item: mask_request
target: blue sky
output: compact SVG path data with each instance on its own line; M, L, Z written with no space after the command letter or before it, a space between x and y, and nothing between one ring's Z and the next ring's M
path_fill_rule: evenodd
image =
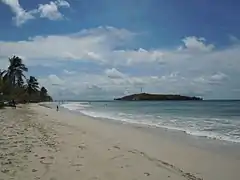
M240 2L236 0L216 0L212 1L206 0L197 1L193 0L77 0L58 0L54 1L44 0L35 1L21 0L0 0L0 68L7 68L7 58L14 54L22 57L24 61L29 67L30 73L36 76L42 84L48 88L50 93L56 98L60 96L73 99L108 99L126 94L139 92L142 86L145 92L156 93L173 93L202 96L207 99L239 99L240 85L239 77L240 73L240 25L240 14L239 10ZM60 84L55 87L51 84Z

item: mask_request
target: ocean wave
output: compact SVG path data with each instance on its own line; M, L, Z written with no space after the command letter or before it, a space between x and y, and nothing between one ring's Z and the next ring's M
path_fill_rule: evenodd
M86 108L91 107L89 103L85 102L73 102L69 103L63 104L60 106L66 109L69 109L71 111L75 111L84 110Z

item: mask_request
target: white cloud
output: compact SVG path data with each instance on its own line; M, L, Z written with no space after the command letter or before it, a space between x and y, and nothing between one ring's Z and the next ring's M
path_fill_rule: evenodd
M64 81L57 76L58 75L52 74L48 76L48 80L49 79L51 84L54 85L59 86L64 84Z
M124 29L119 29L112 27L100 27L96 28L83 30L77 33L61 35L37 36L24 41L12 42L0 42L0 45L3 55L8 56L12 54L23 55L32 61L39 59L55 59L55 61L70 60L83 61L90 60L99 63L109 64L115 66L132 66L138 64L166 64L164 63L179 65L183 64L189 59L196 59L200 58L207 59L214 55L223 52L214 51L212 44L205 44L203 38L196 38L192 37L184 39L185 44L182 50L176 49L165 50L159 49L148 49L139 48L138 50L126 49L119 49L118 46L126 46L130 40L132 40L137 34ZM204 53L208 51L208 54Z
M71 71L64 69L63 72L68 75L72 75L76 73L75 71Z
M225 74L221 72L217 72L219 73L215 73L211 75L205 76L207 75L198 77L195 79L194 80L194 81L200 83L214 85L215 83L215 85L224 83L225 79L226 81L228 76Z
M63 75L58 75L56 79L56 75L52 75L41 78L41 83L45 86L49 88L49 90L55 98L58 98L60 93L62 97L70 98L74 99L92 99L90 98L99 99L111 99L128 94L141 92L142 87L144 92L155 93L167 93L188 95L197 96L202 96L206 98L228 98L235 97L237 93L236 89L240 89L240 86L235 86L236 80L232 85L229 81L228 75L220 72L207 75L203 76L203 75L198 76L198 75L185 76L179 72L175 72L167 73L163 75L155 76L151 76L151 72L147 73L150 75L138 76L140 75L131 75L125 74L117 70L108 69L99 74L93 73L88 73L80 72L76 74L71 74L67 76ZM106 76L106 72L112 74L114 75L114 78L110 78ZM122 75L116 77L115 75L119 73ZM58 84L57 86L53 86L54 82ZM229 94L225 93L228 92Z
M24 8L20 5L19 0L0 0L3 3L7 5L11 8L11 10L15 15L15 17L13 19L16 25L19 26L20 26L29 20L37 18L38 14L41 18L47 18L50 20L58 20L63 19L64 16L63 15L59 10L60 7L63 7L70 8L70 4L66 1L62 0L52 1L48 4L39 4L39 5L38 9L33 9L29 11L24 10Z
M120 29L112 27L97 27L99 28L86 29L76 33L63 35L36 36L24 41L14 41L8 42L4 41L0 41L0 53L2 58L11 56L13 54L19 55L25 57L25 61L28 66L45 64L52 68L56 68L56 65L64 66L62 75L58 75L64 88L64 92L74 95L84 95L85 91L89 91L89 87L97 87L101 88L101 93L107 95L119 95L128 92L139 92L142 86L147 92L178 93L196 95L203 95L206 97L233 97L239 96L236 92L232 92L233 89L240 89L239 73L240 71L239 59L240 55L240 45L236 43L232 46L220 49L216 46L207 42L204 38L191 37L182 39L181 48L157 49L150 49L139 47L135 49L127 48L129 41L132 42L136 36L140 38L139 34L124 29ZM78 73L73 73L66 69L74 69L68 66L69 61L74 61L75 64L90 62L91 66L87 67L90 69L94 66L103 71L102 74L94 74L94 72L90 72L86 74L77 70ZM47 83L54 81L54 77L44 77L44 79L48 79ZM123 68L128 74L118 71Z
M27 21L31 19L34 19L35 18L32 13L32 11L30 11L28 12L23 9L20 5L18 0L1 0L2 2L10 7L12 12L16 15L15 16L13 19L15 22L17 26L19 26L26 22Z
M183 49L193 51L201 51L208 52L213 50L214 49L214 45L211 44L207 45L206 43L206 39L201 37L202 38L198 38L194 36L190 37L187 37L182 40L184 44L184 46L180 46L182 47L179 49Z
M116 69L114 68L110 69L106 69L105 72L105 73L109 78L116 79L124 78L125 76L125 75Z
M229 38L232 43L236 43L239 44L240 42L239 38L235 37L237 36L229 35Z
M40 13L40 17L44 18L48 18L50 20L59 20L63 19L64 16L63 15L59 10L59 7L68 7L69 9L70 5L67 1L59 0L57 1L52 2L54 1L52 1L48 4L39 4L38 11Z
M51 20L57 20L62 19L62 15L58 10L58 6L53 2L48 3L50 4L40 4L38 10L40 14L40 17L45 18L47 18Z
M67 1L63 0L58 0L56 1L55 1L58 6L67 7L68 7L69 9L70 5Z
M210 77L211 80L216 81L221 81L227 78L227 75L223 73L219 72L214 74Z
M93 98L98 99L111 99L128 94L141 92L142 87L144 92L159 93L187 94L192 93L189 95L204 95L209 86L205 84L199 84L195 85L190 83L193 82L194 84L194 78L190 77L189 78L185 78L175 73L171 73L167 75L161 76L130 76L123 74L124 78L120 78L114 79L108 77L103 74L87 74L83 73L66 76L59 76L53 75L40 79L40 82L49 89L49 91L55 98L59 98L59 93L63 97L75 99L89 99ZM61 84L56 86L54 83L59 83L59 78Z
M2 54L2 56L8 56L14 54L24 56L28 59L34 60L41 59L40 64L43 58L44 59L67 60L71 59L76 60L91 60L101 62L99 61L108 63L112 55L113 49L120 44L128 40L129 38L135 35L129 31L122 29L118 29L111 27L99 27L94 29L90 29L89 31L83 30L77 33L66 35L60 35L58 36L52 35L44 37L45 36L37 36L25 41L11 42L6 42L0 41L0 51ZM48 63L54 63L52 61Z

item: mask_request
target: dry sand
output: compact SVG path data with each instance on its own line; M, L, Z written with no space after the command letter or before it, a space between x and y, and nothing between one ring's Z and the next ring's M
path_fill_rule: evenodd
M166 138L157 136L153 133L129 126L111 123L65 112L57 112L54 110L37 105L28 105L19 107L15 110L9 109L0 110L0 180L16 179L17 180L32 180L36 179L51 180L140 180L230 180L240 180L240 159L229 157L194 147L180 142L172 141Z

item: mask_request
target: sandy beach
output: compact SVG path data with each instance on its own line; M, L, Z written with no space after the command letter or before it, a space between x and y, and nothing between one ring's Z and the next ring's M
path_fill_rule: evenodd
M19 106L17 109L6 109L0 110L0 180L8 180L12 179L25 180L43 179L44 180L98 180L183 180L235 180L240 179L240 156L236 157L230 156L209 151L176 141L170 140L147 131L143 131L141 127L136 127L107 122L80 115L71 114L67 112L57 112L53 109L48 108L35 104Z

